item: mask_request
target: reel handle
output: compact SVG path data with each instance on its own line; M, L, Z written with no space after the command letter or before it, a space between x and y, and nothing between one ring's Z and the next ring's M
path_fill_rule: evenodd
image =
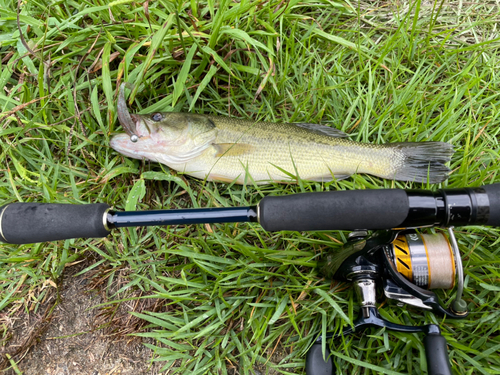
M315 342L311 347L307 353L306 358L306 375L334 375L334 370L333 363L328 346L325 351L326 358L326 362L322 354L322 347L320 342Z
M107 227L106 212L110 207L106 204L88 204L84 205L40 203L11 203L0 208L0 241L12 244L25 244L79 238L97 238L106 237L110 232Z
M448 353L446 339L441 335L438 327L434 325L427 326L429 331L424 339L425 352L427 361L428 375L452 375ZM334 367L328 346L325 351L326 361L323 356L322 351L321 341L317 340L311 347L307 353L306 358L306 375L335 375Z
M452 375L448 354L447 347L447 343L445 338L439 333L429 333L424 339L424 344L427 362L428 370L428 375Z

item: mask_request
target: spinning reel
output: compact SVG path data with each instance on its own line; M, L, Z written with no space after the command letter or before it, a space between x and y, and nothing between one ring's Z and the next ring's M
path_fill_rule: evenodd
M355 231L350 234L349 239L340 252L328 254L320 263L320 273L327 278L353 282L359 299L361 309L359 317L353 322L353 327L345 329L341 334L328 333L326 339L337 339L373 326L401 332L426 334L424 342L430 374L451 374L445 339L441 334L438 325L416 326L404 326L384 320L380 315L376 307L376 285L381 285L386 297L401 303L443 314L451 318L462 318L468 315L466 303L461 299L463 288L463 273L460 255L452 228L449 228L450 242L444 234L420 234L413 230L391 231L392 230L378 231L369 237L367 231ZM306 375L334 375L334 365L328 349L324 360L321 345L322 338L320 335L308 353L306 361ZM454 300L447 309L431 289L452 289L456 283L457 289Z

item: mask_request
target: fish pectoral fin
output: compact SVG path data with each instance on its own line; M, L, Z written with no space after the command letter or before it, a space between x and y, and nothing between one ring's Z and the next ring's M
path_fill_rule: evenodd
M310 181L321 182L333 181L332 174L329 174L331 173L325 175L312 177L310 178L308 178L306 179ZM350 174L338 174L337 173L333 174L333 176L337 181L349 178L352 175Z
M252 151L254 147L252 145L240 143L222 143L220 144L213 144L217 151L216 157L229 156L240 156L248 153Z
M324 135L332 137L348 137L349 135L335 128L330 127L328 126L310 123L295 123L293 124L297 126L308 130L312 132L317 134Z

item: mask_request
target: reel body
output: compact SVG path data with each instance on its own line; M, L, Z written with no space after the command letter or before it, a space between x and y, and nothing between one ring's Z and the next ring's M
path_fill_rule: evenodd
M461 261L452 230L450 230L451 244L444 234L420 234L413 230L392 231L377 231L369 238L366 231L352 232L348 241L340 252L327 254L320 264L320 273L325 277L354 283L361 308L358 318L353 322L353 328L344 329L341 334L328 333L326 339L335 339L374 326L402 332L420 332L426 334L424 341L430 375L451 375L445 340L437 325L415 326L404 326L384 320L380 315L376 307L376 284L381 285L386 297L401 303L440 313L452 318L462 318L468 315L467 306L461 299L463 287ZM332 358L323 359L320 335L308 353L306 360L306 375L331 375L335 373ZM448 309L431 289L452 289L456 284L457 291L455 300Z

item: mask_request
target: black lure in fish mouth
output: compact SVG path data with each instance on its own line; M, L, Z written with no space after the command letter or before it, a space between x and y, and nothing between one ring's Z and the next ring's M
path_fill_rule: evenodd
M125 83L122 83L120 87L117 108L117 113L119 121L126 133L130 136L130 140L133 142L137 142L139 138L137 134L137 123L139 119L136 115L130 114L128 110L127 105L125 98Z

